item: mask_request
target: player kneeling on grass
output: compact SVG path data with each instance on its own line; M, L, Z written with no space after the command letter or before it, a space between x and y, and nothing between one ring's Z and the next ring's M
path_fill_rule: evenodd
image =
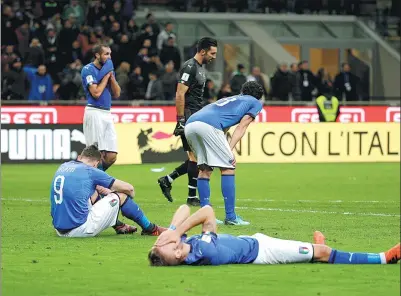
M120 209L124 216L134 221L142 227L142 235L148 235L157 236L166 229L158 226L150 222L143 212L133 200L134 192L134 187L130 184L116 179L96 168L101 160L101 153L94 144L85 148L78 157L78 160L67 162L61 165L56 172L52 182L50 197L51 203L51 213L53 220L53 225L58 235L66 237L93 237L109 227L115 226ZM101 199L99 194L105 195Z
M324 245L324 236L319 232L314 233L314 244L310 243L273 238L260 233L250 236L234 236L226 234L216 234L216 219L212 207L205 206L190 216L190 208L184 204L176 212L172 220L170 229L161 234L149 253L148 258L152 266L199 265L244 264L275 264L321 262L339 264L380 264L397 263L400 259L400 244L383 253L353 253L336 250ZM202 225L202 234L187 238L185 233L198 225Z

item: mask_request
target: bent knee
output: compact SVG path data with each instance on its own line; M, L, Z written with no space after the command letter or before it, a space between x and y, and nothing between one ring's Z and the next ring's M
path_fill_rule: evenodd
M124 193L120 192L117 192L117 194L119 197L120 202L120 206L123 205L128 197L128 195Z
M117 157L117 153L113 152L106 152L104 156L104 161L109 164L113 164L116 161Z
M189 151L187 152L189 160L193 162L196 162L197 161L195 155L192 151Z

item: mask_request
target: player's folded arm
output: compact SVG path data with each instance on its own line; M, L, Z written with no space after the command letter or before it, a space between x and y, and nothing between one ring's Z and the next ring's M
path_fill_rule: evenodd
M211 233L215 234L217 230L217 227L215 214L213 208L210 206L206 206L202 208L205 212L205 220L202 225L202 232L205 233Z
M126 182L116 179L115 180L110 189L113 191L120 192L124 193L132 197L134 197L134 187L130 184Z

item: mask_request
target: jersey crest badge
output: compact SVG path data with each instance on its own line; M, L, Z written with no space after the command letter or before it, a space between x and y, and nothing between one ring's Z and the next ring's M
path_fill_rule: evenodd
M112 207L113 207L117 205L118 203L118 199L113 199L109 202L111 206Z

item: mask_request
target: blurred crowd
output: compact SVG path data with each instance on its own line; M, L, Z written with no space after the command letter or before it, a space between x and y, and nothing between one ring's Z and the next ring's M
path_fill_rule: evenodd
M174 100L178 73L182 60L194 54L194 45L183 58L176 44L177 42L173 23L159 23L152 13L147 14L145 23L138 24L135 19L136 0L107 1L49 0L3 0L1 26L1 63L2 99L58 100L85 99L80 74L83 65L90 63L93 57L92 49L95 44L102 43L110 45L117 80L122 90L120 100L144 99L149 100ZM340 73L332 79L323 68L316 73L309 71L308 63L305 61L298 64L286 65L279 65L276 72L270 77L263 74L257 66L247 70L243 65L239 65L231 80L221 86L220 91L209 78L205 86L204 98L206 103L238 92L242 83L248 80L258 80L265 88L265 98L273 100L296 100L309 101L318 94L330 92L348 100L358 100L358 78L349 72L349 65L344 64ZM273 0L266 1L250 0L237 3L260 6L268 3L270 8L280 13L283 5L288 9L291 2L294 10L299 5L302 9L311 8L304 5L320 5L321 0L295 0L291 1ZM345 5L332 7L336 13L355 13L357 0L347 0ZM199 1L184 0L184 5L217 5L226 1L203 0ZM326 3L341 3L341 1L328 0Z
M339 100L356 101L363 99L360 90L360 78L352 73L349 63L343 63L340 71L333 79L324 68L319 69L317 73L314 73L310 70L308 61L303 61L289 65L283 63L278 66L276 72L270 77L262 73L259 67L253 67L248 75L245 68L242 64L237 64L237 71L233 72L229 83L223 83L220 91L216 92L212 81L208 80L204 94L206 100L210 102L225 97L232 95L239 94L242 84L248 81L258 81L264 88L264 100L281 101L311 101L315 98L321 95L330 96L336 96Z
M67 2L51 0L41 1L24 0L22 1L3 1L1 26L2 30L2 53L1 57L2 73L2 99L19 99L42 100L59 99L63 100L84 98L80 74L83 65L90 63L93 57L92 49L95 44L102 43L110 46L117 79L122 89L120 100L130 99L171 100L175 97L175 86L181 62L181 55L176 46L176 37L173 32L174 28L172 23L158 24L152 14L148 14L145 23L137 24L133 15L137 4L133 1L89 1L87 7L83 7L79 1L73 0Z

